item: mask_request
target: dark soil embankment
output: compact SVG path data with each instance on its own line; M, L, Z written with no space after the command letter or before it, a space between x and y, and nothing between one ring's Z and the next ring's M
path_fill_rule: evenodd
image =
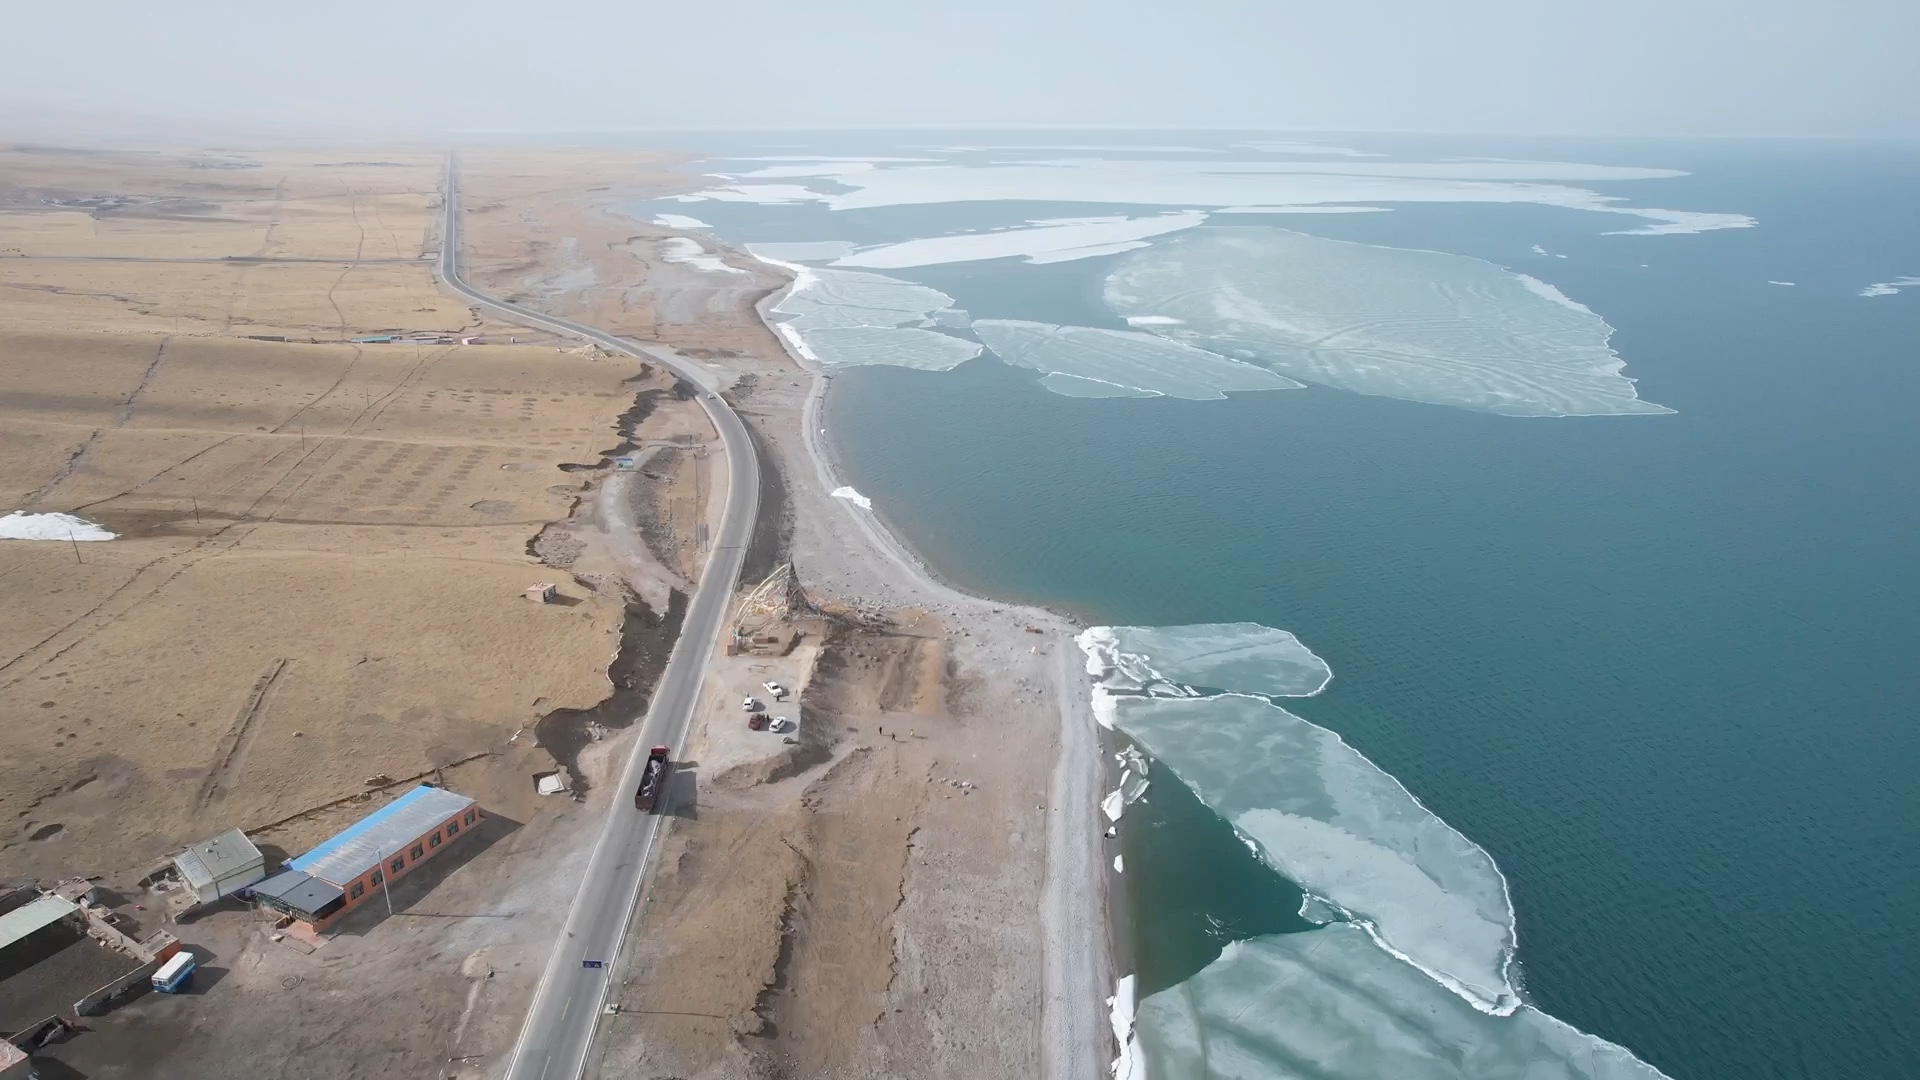
M595 471L606 468L613 459L630 455L638 448L634 441L638 427L658 405L664 395L671 393L678 399L686 400L693 392L682 380L671 389L655 388L637 391L633 404L616 419L616 429L622 440L615 446L598 453L599 461L590 463L563 463L558 466L561 470L572 473ZM629 383L646 376L644 372L625 381Z
M536 722L537 743L573 776L573 793L583 796L590 786L577 768L580 751L593 740L590 730L592 723L613 730L623 729L644 716L653 692L681 630L688 600L684 592L672 590L664 617L655 613L643 602L635 598L627 602L619 652L607 671L614 688L610 696L590 709L555 709Z

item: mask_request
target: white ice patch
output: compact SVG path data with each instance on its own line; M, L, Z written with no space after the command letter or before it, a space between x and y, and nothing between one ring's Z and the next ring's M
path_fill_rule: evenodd
M1146 313L1182 318L1185 325L1153 327L1159 335L1220 354L1257 362L1298 379L1361 393L1518 416L1549 416L1669 413L1670 409L1639 399L1622 359L1608 346L1612 329L1604 320L1545 284L1479 259L1451 254L1338 241L1270 227L1223 227L1191 231L1128 257L1108 276L1104 298L1120 317Z
M850 486L842 486L829 493L833 497L843 499L863 509L872 510L872 501Z
M1124 873L1124 864L1122 855L1116 854L1113 861L1113 868L1115 873L1119 874Z
M116 534L88 520L67 513L30 513L23 511L16 511L0 517L0 539L48 540L53 541L105 541L114 539Z
M688 265L700 271L712 273L749 274L746 270L726 264L719 256L707 252L698 241L685 237L673 237L661 241L659 247L665 260L672 263Z
M1123 792L1117 788L1103 798L1100 805L1103 814L1112 822L1117 822L1123 815L1125 803Z
M854 250L855 245L850 241L830 240L823 241L754 243L746 245L746 250L756 258L775 263L821 261L837 258Z
M1735 213L1678 211L1649 208L1633 208L1609 206L1591 208L1649 219L1653 223L1636 228L1610 231L1604 235L1666 235L1691 234L1723 229L1752 227L1758 224L1757 220L1747 215Z
M652 223L668 228L691 230L711 228L708 224L692 217L668 213L657 214Z
M761 260L795 273L794 285L771 310L781 319L773 325L802 357L827 367L884 365L947 371L981 353L978 343L909 324L955 325L951 297L935 289L876 274L809 267L785 261L757 246L748 251ZM958 328L966 326L962 312Z
M1332 669L1291 633L1255 623L1228 623L1152 627L1130 626L1096 626L1083 631L1075 640L1088 657L1090 673L1100 675L1106 686L1144 691L1162 683L1271 696L1304 697L1318 695L1332 679Z
M1238 1080L1666 1080L1664 1075L1620 1046L1579 1031L1528 1006L1505 1018L1480 1013L1376 948L1358 928L1337 923L1317 930L1230 943L1216 960L1187 981L1140 1001L1133 1027L1149 1076Z
M1259 367L1146 333L1012 320L976 320L973 326L976 333L998 357L1009 364L1135 390L1197 400L1222 399L1225 392L1300 388L1301 384ZM1073 389L1060 389L1058 383L1047 388L1080 396L1093 396Z
M1125 321L1132 327L1164 325L1180 325L1184 320L1167 316L1153 315L1137 315L1128 317Z
M1139 245L1145 238L1183 230L1205 222L1204 213L1185 213L1142 218L1114 217L1076 220L1034 227L926 238L864 249L837 259L832 265L888 269L1024 256L1030 262L1057 262L1115 252Z
M1769 280L1765 283L1772 285L1779 286L1793 286L1797 284L1795 282L1774 280Z
M1865 297L1876 297L1896 294L1907 288L1920 287L1920 277L1910 276L1901 276L1890 281L1871 284L1861 290L1858 295Z
M1546 250L1540 245L1536 244L1531 247L1533 253L1544 257L1567 258L1564 254L1553 253Z

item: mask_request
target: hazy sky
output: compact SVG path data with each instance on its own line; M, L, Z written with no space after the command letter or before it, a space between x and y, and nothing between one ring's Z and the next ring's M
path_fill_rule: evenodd
M768 127L1098 125L1658 134L1920 135L1920 0L1111 0L1105 2L865 0L356 0L297 3L97 0L83 4L10 4L0 102L217 118L344 123L375 128L764 128Z

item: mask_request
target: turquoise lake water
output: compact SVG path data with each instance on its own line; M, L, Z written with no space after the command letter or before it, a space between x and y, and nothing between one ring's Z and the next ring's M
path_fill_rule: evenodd
M1865 299L1862 286L1920 272L1920 217L1911 194L1920 148L1843 144L1370 139L1364 145L1403 156L1477 156L1669 166L1694 175L1630 185L1583 184L1651 205L1751 213L1759 227L1680 236L1604 236L1594 214L1536 205L1421 205L1380 213L1230 222L1481 258L1546 280L1605 319L1641 395L1678 415L1519 418L1314 387L1205 401L1063 398L988 354L945 373L865 366L836 374L827 421L852 483L944 576L978 592L1053 605L1094 623L1157 625L1243 621L1290 629L1334 670L1329 690L1285 707L1340 734L1496 859L1511 884L1523 992L1542 1011L1624 1046L1677 1080L1915 1076L1920 1008L1920 727L1920 423L1920 291ZM1299 929L1297 889L1262 870L1219 819L1160 777L1145 804L1129 812L1126 857L1143 995L1197 973L1228 939ZM1038 267L1000 259L887 272L946 292L975 317L1120 327L1101 299L1110 257ZM976 204L855 209L693 205L728 240L893 239L968 226ZM1053 204L1022 209L1030 218L1092 211Z

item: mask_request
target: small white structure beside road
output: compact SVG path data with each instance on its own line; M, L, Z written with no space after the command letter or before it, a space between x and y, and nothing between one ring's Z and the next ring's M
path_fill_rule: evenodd
M187 850L174 857L173 862L181 881L200 904L212 903L266 878L264 856L240 829L236 828L211 839L191 845Z

